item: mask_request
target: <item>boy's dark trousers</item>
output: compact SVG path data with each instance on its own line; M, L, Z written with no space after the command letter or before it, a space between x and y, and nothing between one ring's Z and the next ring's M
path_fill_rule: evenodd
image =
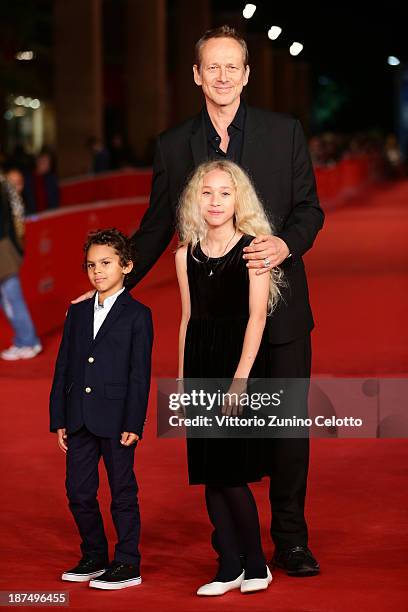
M135 448L136 444L124 447L120 442L120 437L110 438L100 437L91 433L85 426L68 436L68 449L66 459L66 487L69 506L79 530L82 540L81 547L82 553L97 559L108 560L108 545L97 498L97 493L99 484L98 463L102 455L106 467L111 493L111 512L118 539L115 549L114 560L139 565L140 555L138 550L140 530L140 516L137 496L138 488L133 468Z

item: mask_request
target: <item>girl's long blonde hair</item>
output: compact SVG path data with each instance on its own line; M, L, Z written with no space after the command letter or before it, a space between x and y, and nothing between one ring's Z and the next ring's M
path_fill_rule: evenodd
M199 203L201 186L205 175L214 170L220 170L228 174L234 186L236 201L234 223L236 230L244 234L256 236L262 234L273 234L274 230L266 215L263 207L247 174L235 163L225 160L203 162L197 167L187 184L181 196L178 209L177 220L178 231L180 239L179 246L190 245L193 253L198 243L206 239L207 233L207 226L201 214ZM270 269L270 284L268 304L268 314L271 314L276 307L281 296L280 288L286 284L283 278L283 271L278 267Z

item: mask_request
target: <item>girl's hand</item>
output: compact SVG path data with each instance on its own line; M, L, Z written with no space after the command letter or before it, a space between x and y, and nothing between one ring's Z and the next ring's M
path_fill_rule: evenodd
M229 398L226 398L222 407L221 411L223 415L230 416L240 416L243 412L243 407L240 402L240 396L246 392L247 387L247 383L246 379L237 379L233 379L232 383L227 393L233 396Z
M121 436L120 443L125 446L129 446L139 440L139 436L137 434L130 432L122 432Z
M65 427L57 430L57 440L59 448L65 453L66 453L68 449L67 442L67 436Z

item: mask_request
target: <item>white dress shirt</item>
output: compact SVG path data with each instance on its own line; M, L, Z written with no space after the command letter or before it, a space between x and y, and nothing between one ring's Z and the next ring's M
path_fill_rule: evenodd
M123 288L111 296L106 297L103 304L99 304L99 295L98 291L95 295L94 306L94 312L93 335L94 339L112 307L115 302L117 298L124 290Z

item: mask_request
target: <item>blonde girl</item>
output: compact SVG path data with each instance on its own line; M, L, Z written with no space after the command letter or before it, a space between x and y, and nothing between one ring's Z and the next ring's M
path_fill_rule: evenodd
M230 393L243 393L249 376L266 377L270 367L268 341L265 332L266 317L277 306L283 281L280 269L272 269L269 274L258 275L254 269L248 269L242 255L242 249L250 244L256 234L272 234L272 229L249 178L239 166L229 161L210 161L199 166L188 183L181 198L178 214L179 245L175 258L182 305L182 316L179 335L179 378L231 378ZM213 543L219 555L219 566L213 580L198 589L197 595L221 595L232 589L248 592L266 589L272 580L261 546L257 508L248 483L260 480L266 473L262 458L262 441L248 438L223 439L189 438L187 442L189 484L204 484L207 510L214 528ZM239 414L237 405L230 404L222 408L227 416Z

